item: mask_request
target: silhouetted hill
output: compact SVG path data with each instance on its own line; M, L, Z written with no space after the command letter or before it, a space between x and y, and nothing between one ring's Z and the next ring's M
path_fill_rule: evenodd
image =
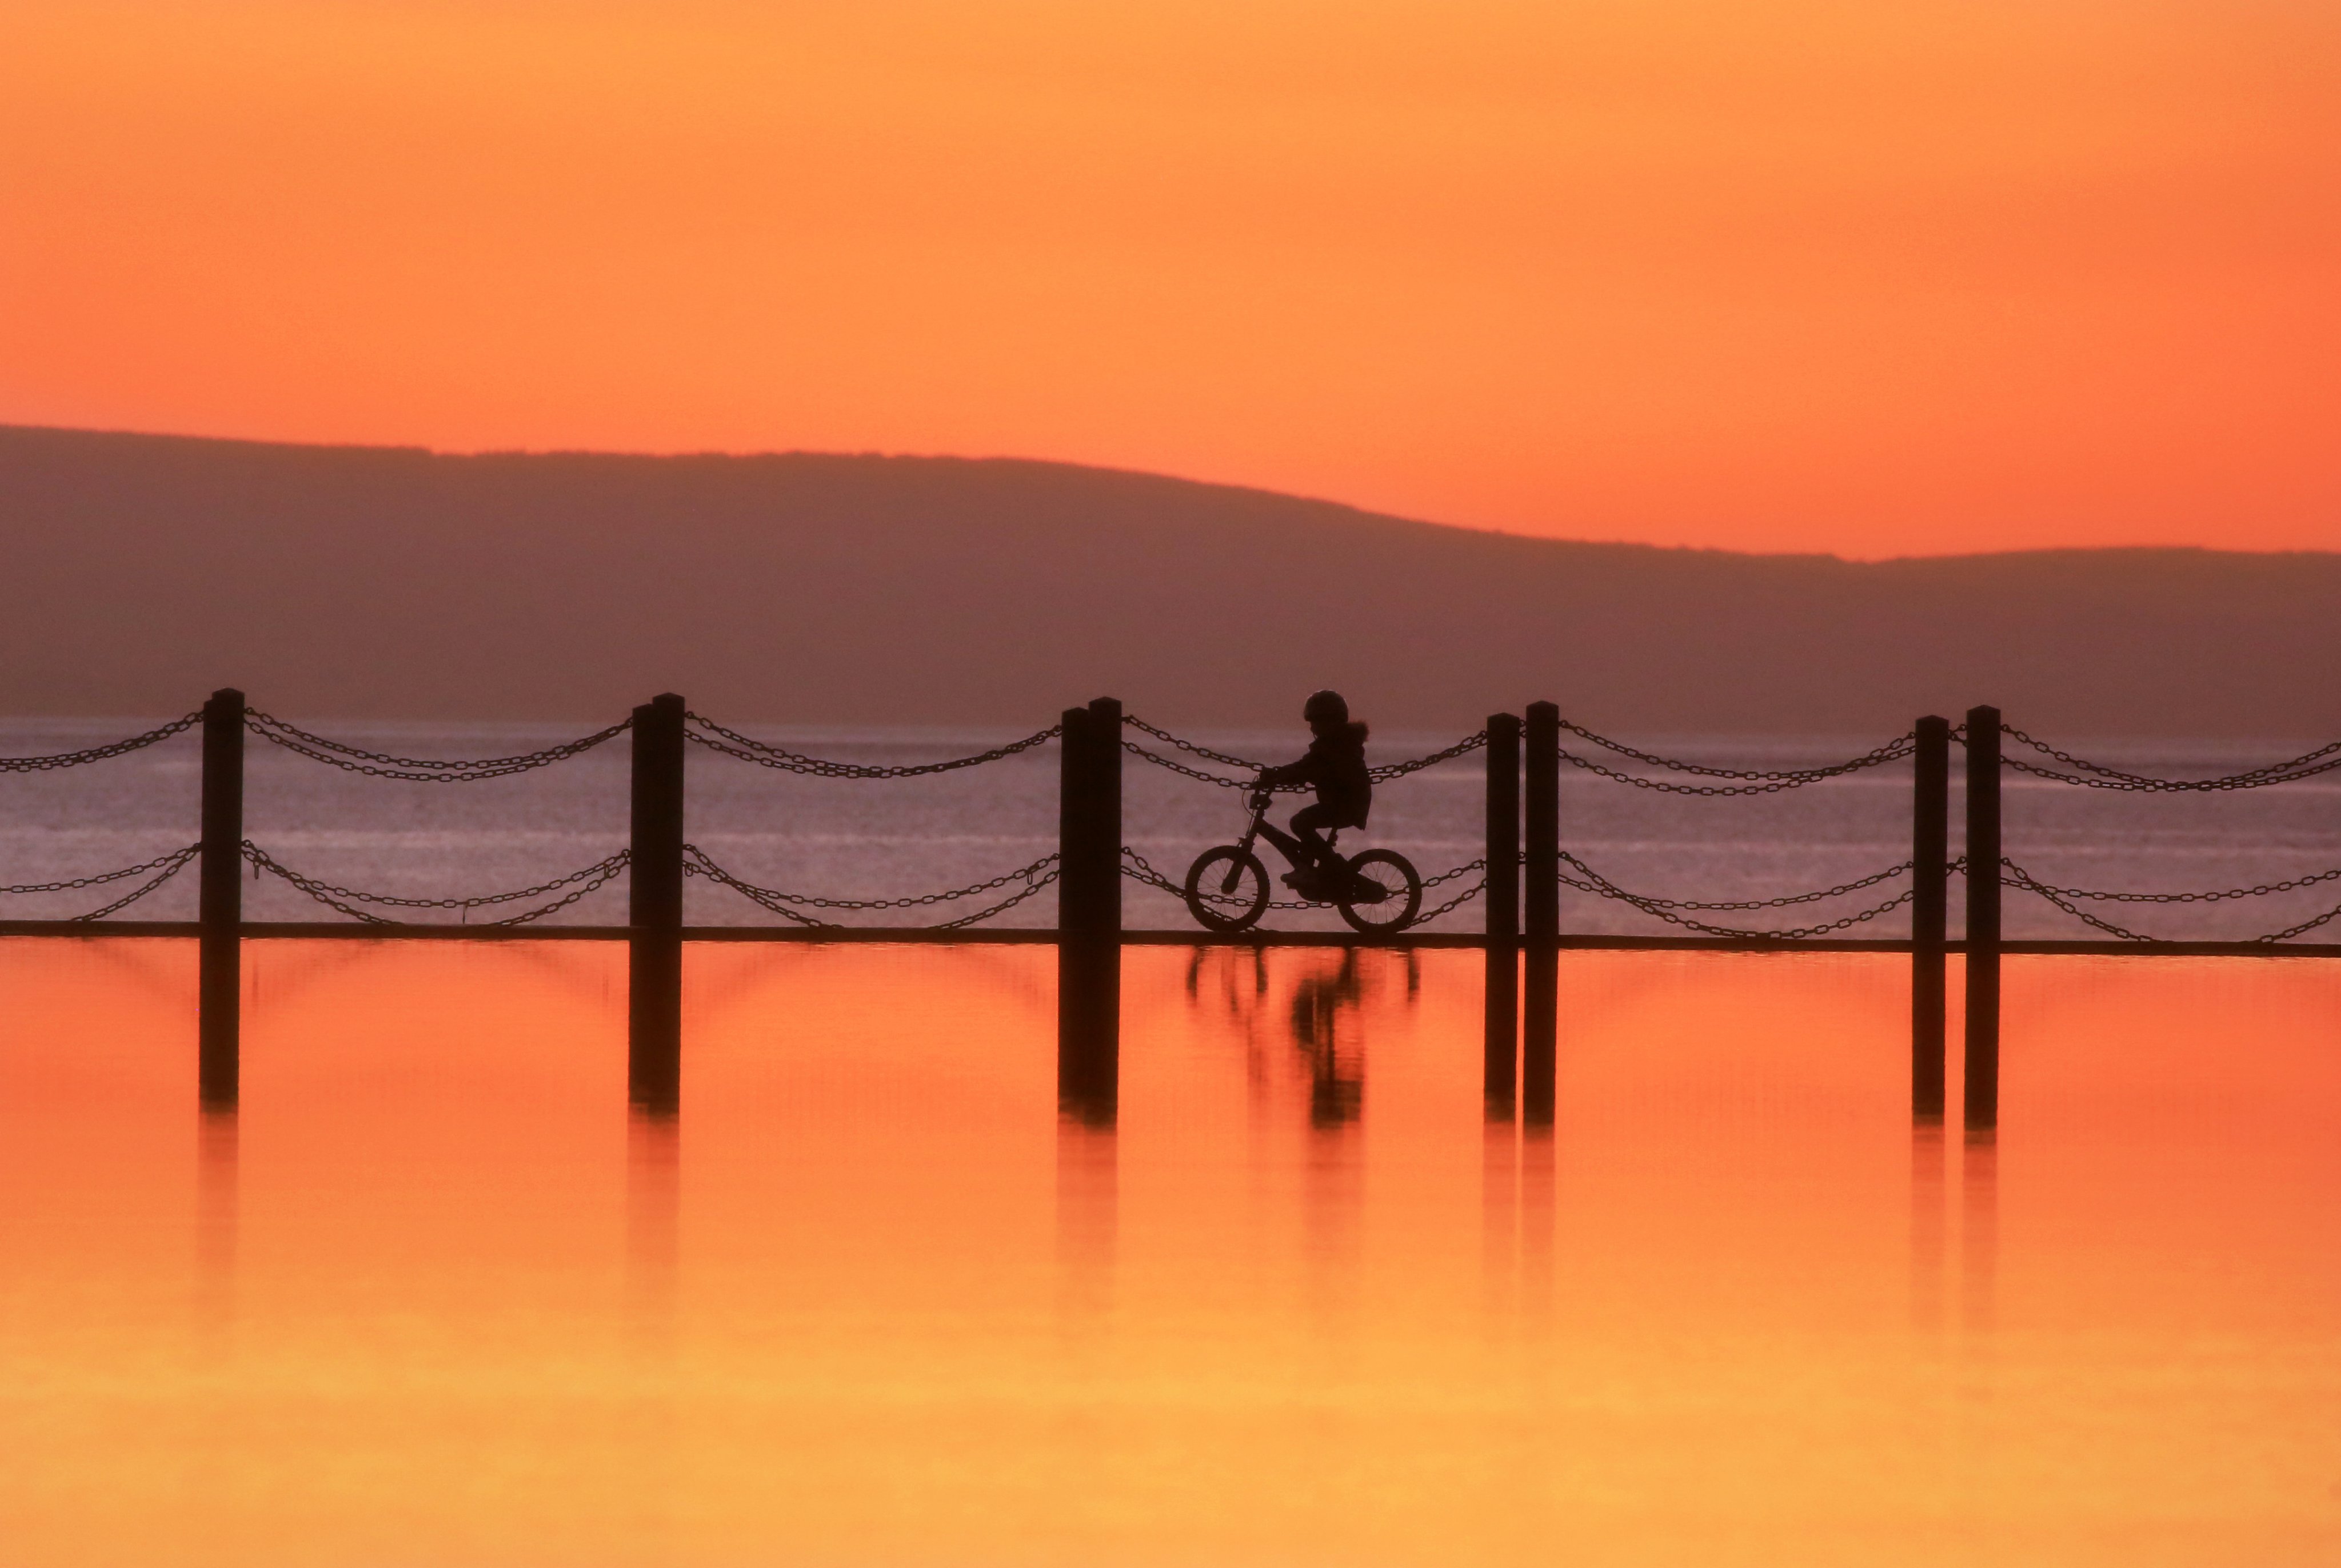
M1425 524L1273 493L1035 461L849 456L433 455L418 450L328 448L0 427L0 710L25 713L175 713L219 684L243 684L261 706L301 716L603 717L667 688L708 711L757 720L1029 724L1101 691L1172 721L1287 721L1308 689L1334 683L1380 725L1457 729L1547 695L1585 721L1622 729L1888 731L1918 713L1997 700L2019 724L2067 734L2321 735L2341 730L2341 556L2162 550L2072 551L1876 562L1543 541Z

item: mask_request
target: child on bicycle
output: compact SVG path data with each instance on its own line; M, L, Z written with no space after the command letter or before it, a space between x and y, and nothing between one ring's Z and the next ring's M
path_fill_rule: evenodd
M1292 835L1306 859L1281 879L1307 898L1330 898L1347 865L1325 837L1326 830L1365 827L1371 802L1371 778L1363 754L1369 726L1350 719L1346 700L1336 691L1321 689L1307 698L1302 714L1314 737L1304 757L1290 765L1261 769L1257 784L1263 789L1305 785L1315 786L1315 800L1290 818Z

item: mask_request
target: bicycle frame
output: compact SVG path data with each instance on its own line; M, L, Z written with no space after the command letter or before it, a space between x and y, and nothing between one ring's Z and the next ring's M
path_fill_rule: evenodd
M1307 904L1334 904L1347 923L1368 935L1401 929L1414 919L1422 891L1421 878L1403 855L1388 849L1367 849L1354 860L1342 855L1327 834L1327 867L1310 853L1306 839L1280 831L1266 819L1275 791L1256 787L1247 796L1250 817L1238 842L1206 849L1191 865L1182 892L1198 922L1216 931L1249 929L1270 902L1267 869L1254 848L1265 838L1295 869L1285 880ZM1390 918L1377 920L1361 908L1383 906L1395 897L1400 900ZM1250 894L1237 897L1239 887L1248 874L1258 880ZM1236 912L1211 908L1217 902L1235 905Z
M1273 802L1274 791L1255 789L1250 796L1251 819L1236 846L1246 854L1253 853L1256 840L1264 838L1274 847L1290 868L1297 871L1311 868L1313 862L1302 858L1303 845L1297 838L1279 829L1266 819L1266 815ZM1333 848L1336 829L1327 837L1328 849L1339 858L1339 850Z

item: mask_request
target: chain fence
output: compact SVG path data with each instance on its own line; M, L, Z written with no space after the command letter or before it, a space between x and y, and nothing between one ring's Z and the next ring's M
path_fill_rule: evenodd
M2034 894L2071 917L2122 940L2144 943L2160 943L2177 940L2132 929L2081 908L2084 903L2206 904L2279 894L2341 879L2341 868L2276 882L2245 888L2184 893L2142 893L2059 887L2041 881L2010 858L2000 859L2008 885ZM2341 916L2341 905L2284 929L2250 938L2246 941L2267 946L2320 928Z
M2163 779L2123 770L2088 760L2042 741L2017 728L2002 723L2003 734L2037 753L2081 772L2067 772L2003 754L2002 764L2017 771L2077 787L2127 792L2164 793L2230 791L2263 788L2309 779L2341 768L2341 741L2333 742L2288 760L2224 776L2195 779Z
M1831 888L1765 899L1720 902L1667 898L1629 891L1565 849L1559 856L1566 868L1559 876L1563 884L1588 894L1626 904L1661 920L1704 934L1725 938L1798 940L1825 937L1880 918L1913 901L1916 888L1906 888L1891 899L1824 924L1784 929L1757 929L1726 927L1703 921L1681 911L1714 912L1790 908L1848 894L1911 874L1915 863L1907 861L1866 878ZM1948 868L1960 869L1964 860L1951 862Z
M632 727L631 717L590 735L530 753L495 759L443 759L405 758L354 746L307 731L258 710L246 710L245 723L249 731L280 747L336 768L365 776L432 783L473 782L525 772L563 761L608 742Z
M1916 751L1915 729L1847 762L1804 769L1744 769L1710 767L1646 752L1565 719L1559 720L1559 728L1596 746L1651 767L1703 777L1777 783L1785 788L1820 781L1907 759Z
M984 765L1013 757L1058 738L1063 730L1061 722L1018 740L977 754L933 763L888 766L855 764L812 757L758 740L724 727L694 712L686 712L687 738L698 745L743 761L783 771L824 778L852 779L892 779L942 773Z
M1481 873L1480 880L1433 908L1419 914L1409 928L1427 924L1480 897L1487 889L1487 860L1483 858L1464 864L1424 881L1423 887L1426 893L1432 887L1476 871Z
M1815 768L1775 770L1712 768L1641 751L1562 719L1560 727L1617 754L1649 766L1701 777L1744 780L1748 782L1718 785L1696 785L1629 772L1562 747L1560 760L1609 780L1662 793L1716 798L1771 795L1905 759L1916 754L1916 731L1911 731L1846 762Z
M1060 855L1054 851L1022 867L980 883L935 893L891 898L834 898L792 893L751 883L726 869L695 844L683 845L684 872L734 890L769 911L808 928L844 929L839 923L803 912L808 909L889 910L934 907L1013 887L1015 892L986 908L931 926L898 928L906 930L952 930L972 926L1022 904L1058 880Z
M1912 730L1838 764L1769 769L1710 766L1639 749L1563 719L1559 728L1588 749L1559 750L1569 766L1639 789L1710 798L1771 795L1906 760L1918 749ZM1808 907L1864 892L1912 874L1912 860L1835 887L1768 898L1715 900L1663 898L1628 889L1564 850L1563 885L1691 931L1724 938L1798 941L1851 929L1911 903L1915 888L1830 921L1771 931L1731 927L1703 917ZM989 920L1034 898L1060 878L1060 857L1053 853L1001 876L942 892L880 898L826 898L761 886L727 870L696 845L685 845L685 872L734 890L771 913L805 928L838 928L830 913L927 910L1004 893L982 908L933 926L902 928L950 931ZM247 840L242 849L255 876L271 875L348 918L379 926L408 923L383 911L454 911L468 924L475 912L543 901L486 924L513 927L544 918L609 884L631 863L624 849L569 875L523 889L471 898L410 898L354 890L292 869ZM255 709L244 718L248 732L300 755L359 775L430 783L472 782L527 772L579 756L629 731L631 718L574 739L513 756L461 759L410 758L334 740ZM2341 770L2341 740L2285 760L2207 779L2160 778L2090 760L2003 723L2002 733L2034 757L2003 756L2009 769L2072 787L2134 793L2216 792L2266 788ZM908 779L965 769L1012 758L1061 738L1061 723L976 754L932 762L892 765L852 763L791 751L687 711L685 736L699 746L759 766L812 777L860 780ZM2040 880L2011 858L2001 861L2008 883L2112 938L2146 944L2173 940L2134 930L2096 911L2107 905L2216 905L2341 882L2341 868L2251 886L2179 893L2125 892L2060 886ZM1193 742L1134 715L1124 715L1123 750L1149 764L1219 789L1252 789L1265 764ZM97 921L154 893L195 859L201 847L194 846L98 876L0 888L0 896L51 894L139 881L128 893L74 921ZM204 717L201 709L136 736L66 753L0 759L0 773L51 772L130 754L194 729ZM1478 879L1417 918L1418 927L1439 918L1486 892L1488 863L1479 858L1425 879L1425 892L1478 875ZM1489 737L1484 729L1430 754L1369 769L1375 783L1390 782L1484 749ZM1126 845L1121 852L1123 876L1183 901L1187 890ZM2339 906L2251 942L2279 943L2341 919ZM1288 913L1325 907L1300 898L1271 899L1267 908ZM1197 896L1228 908L1249 901L1201 889Z
M137 751L187 730L202 721L203 710L197 710L156 729L118 741L69 752L31 757L0 758L0 773L32 773L55 770L97 762Z
M558 878L526 888L484 896L430 898L369 893L328 883L285 867L247 839L241 847L244 858L253 866L255 878L264 872L284 881L315 901L364 923L390 926L417 923L373 913L367 908L459 911L465 925L473 910L513 903L554 893L562 895L538 908L483 924L495 928L529 924L570 906L613 880L632 861L631 850L621 849L588 867Z
M201 853L200 841L134 866L96 875L49 882L0 887L0 896L48 894L110 885L152 872L151 880L97 909L69 918L73 924L99 920L134 904L159 889Z
M1161 768L1205 783L1225 788L1250 789L1256 786L1257 774L1274 766L1231 755L1194 743L1133 716L1124 715L1123 724L1189 755L1223 766L1244 770L1252 777L1232 779L1206 771L1162 755L1125 738L1122 742L1124 750ZM1484 728L1440 750L1421 757L1369 768L1368 775L1374 783L1388 782L1473 752L1487 745L1488 734ZM1295 792L1313 787L1306 784L1275 785L1277 792Z
M1446 748L1424 756L1399 762L1369 768L1369 776L1375 783L1388 782L1464 756L1485 747L1489 739L1487 731L1483 729L1467 736Z

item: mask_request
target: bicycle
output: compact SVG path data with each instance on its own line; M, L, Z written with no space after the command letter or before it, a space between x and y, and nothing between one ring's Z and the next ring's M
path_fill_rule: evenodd
M1264 836L1304 879L1294 890L1310 903L1331 903L1352 928L1368 935L1390 935L1410 926L1420 912L1423 883L1414 866L1395 849L1373 849L1351 857L1332 856L1340 864L1340 883L1330 889L1311 889L1306 878L1324 873L1311 863L1302 842L1265 820L1274 791L1255 788L1250 796L1250 822L1239 840L1205 850L1190 866L1182 890L1190 913L1206 929L1227 934L1251 928L1269 905L1270 889L1267 868L1252 846Z

